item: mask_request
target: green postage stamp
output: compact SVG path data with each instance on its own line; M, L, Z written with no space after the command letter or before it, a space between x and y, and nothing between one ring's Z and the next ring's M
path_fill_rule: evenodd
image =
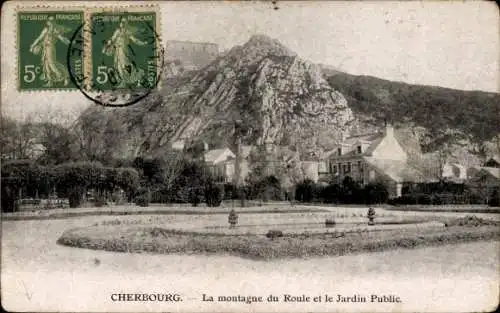
M80 10L73 9L44 11L40 8L29 10L18 10L17 18L18 22L18 85L20 91L65 90L78 89L94 101L101 102L102 93L122 94L127 91L141 94L120 104L124 105L136 101L144 96L157 85L160 76L162 56L159 37L157 33L159 22L157 13L153 7L140 7L105 8L88 8Z
M91 89L104 91L118 89L151 89L156 85L157 73L157 51L156 12L97 12L90 14L91 52Z
M75 89L76 85L71 80L69 76L68 64L77 69L83 70L84 54L68 56L68 48L72 37L77 31L81 31L84 18L84 11L68 10L66 11L19 11L17 16L18 22L18 78L19 90L23 91L34 90Z

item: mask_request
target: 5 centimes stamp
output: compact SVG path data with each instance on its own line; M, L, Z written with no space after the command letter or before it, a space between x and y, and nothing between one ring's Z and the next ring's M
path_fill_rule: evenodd
M77 31L81 31L81 27L84 17L84 12L70 9L57 11L27 10L20 10L17 15L18 25L17 39L18 43L18 86L20 91L35 90L75 89L76 85L69 79L68 63L78 72L83 70L83 54L71 56L69 62L65 61L71 36Z
M148 95L158 84L163 61L163 50L160 45L160 38L157 31L159 25L157 12L147 8L133 9L128 7L123 10L116 10L108 11L100 9L89 13L83 26L84 31L83 35L77 30L71 40L67 58L72 78L86 96L99 104L110 106L126 106L137 102ZM73 71L71 60L73 55L82 53L86 55L85 74L79 78L78 71Z

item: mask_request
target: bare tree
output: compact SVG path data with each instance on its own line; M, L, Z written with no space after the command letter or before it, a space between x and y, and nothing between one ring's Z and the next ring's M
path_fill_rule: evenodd
M73 128L75 139L74 149L78 151L81 159L92 161L100 161L106 163L111 161L116 154L116 152L121 142L123 131L123 125L111 114L103 115L99 115L99 112L90 112L81 116L73 126Z
M163 188L167 190L171 190L175 181L179 177L183 170L184 166L184 159L182 153L178 151L171 150L166 152L162 157L161 172L161 176L162 180Z
M17 121L6 117L2 117L0 126L1 134L1 139L2 159L25 159L32 158L36 155L37 145L40 140L40 136L36 126L31 115L21 121Z

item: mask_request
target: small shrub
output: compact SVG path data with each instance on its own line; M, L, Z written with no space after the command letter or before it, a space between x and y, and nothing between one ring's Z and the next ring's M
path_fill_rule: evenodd
M222 190L219 186L215 185L211 185L207 187L205 191L205 195L207 206L212 207L217 207L221 205L223 195Z
M136 205L143 207L145 207L149 206L150 198L149 190L147 188L143 188L139 190L136 196L135 201Z
M106 205L107 205L107 203L103 196L98 196L94 203L95 208L96 207L102 207Z
M368 225L373 225L375 224L374 222L375 216L376 212L375 214L375 209L371 208L368 209L367 217L369 220Z
M492 194L490 200L489 198L488 205L491 206L496 206L496 207L500 206L500 192L496 189L495 189Z
M336 224L336 222L334 218L329 218L325 219L325 226L328 227L334 227Z
M238 216L234 209L232 209L229 214L228 219L228 223L230 224L230 228L234 228L236 225L238 221Z
M284 236L282 231L280 230L269 230L266 235L267 238L272 239L282 237Z
M189 194L189 202L195 207L197 207L201 201L201 197L198 191L194 190L191 190ZM207 201L208 203L208 198Z
M141 195L136 197L136 202L135 200L136 205L143 207L148 207L149 205L149 200L147 196L148 195Z

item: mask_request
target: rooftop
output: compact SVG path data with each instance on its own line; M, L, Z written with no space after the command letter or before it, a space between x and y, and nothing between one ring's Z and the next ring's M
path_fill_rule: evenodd
M397 182L428 182L434 179L427 177L415 168L408 165L406 161L392 160L382 160L374 158L368 157L364 157L367 163L378 169L393 180Z

